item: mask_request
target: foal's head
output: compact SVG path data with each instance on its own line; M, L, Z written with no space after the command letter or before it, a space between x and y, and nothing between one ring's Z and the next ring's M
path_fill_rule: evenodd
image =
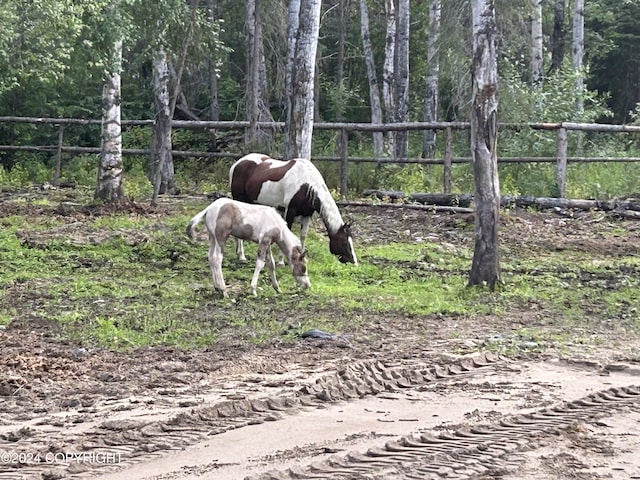
M306 289L310 287L310 281L307 270L307 261L305 252L298 246L294 246L291 253L290 263L294 278L301 287Z
M331 253L337 256L340 262L345 263L352 263L357 266L358 263L354 248L349 224L344 224L332 235L330 235L330 249Z

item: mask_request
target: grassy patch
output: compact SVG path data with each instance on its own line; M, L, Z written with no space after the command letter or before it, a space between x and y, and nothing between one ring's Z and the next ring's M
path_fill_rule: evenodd
M586 338L593 329L639 329L640 262L635 255L595 256L592 252L575 250L536 252L522 251L502 261L504 284L494 292L466 286L473 251L461 243L405 240L356 245L361 266L341 265L329 252L327 238L311 231L307 241L312 288L305 292L298 290L287 267L278 267L277 274L283 292L277 295L270 286L266 270L260 277L258 299L248 295L256 246L247 244L248 264L237 263L232 240L227 245L223 270L232 298L224 299L214 292L206 257L207 241L191 242L183 234L189 218L206 205L206 201L186 201L159 213L143 214L121 213L95 217L55 215L55 201L47 211L47 202L27 203L37 214L27 215L28 208L0 217L0 325L45 320L58 326L57 336L80 343L117 349L164 344L190 349L220 342L264 344L275 340L289 341L308 327L341 332L366 331L372 321L390 318L478 318L479 324L486 315L509 319L513 311L532 311L544 326L516 327L509 337L497 337L493 347L502 351L517 348L541 348L548 342L564 342L563 326L581 327ZM611 236L624 236L629 233L618 226Z

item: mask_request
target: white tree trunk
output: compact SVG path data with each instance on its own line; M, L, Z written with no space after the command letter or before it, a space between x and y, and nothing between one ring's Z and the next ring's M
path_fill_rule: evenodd
M360 0L361 26L361 32L366 69L369 83L369 93L371 108L371 122L379 124L383 122L381 102L376 71L369 29L369 12L366 0ZM375 157L381 157L383 153L383 136L382 132L373 132L373 151Z
M583 99L584 84L583 77L584 32L584 0L574 0L573 15L572 59L572 65L576 73L576 90L578 93L576 104L576 114L581 115L584 110Z
M257 7L257 0L246 0L245 4L246 10L246 50L247 54L246 69L245 94L245 103L246 117L249 123L245 136L245 143L252 150L251 146L257 144L258 132L257 124L259 117L259 62L258 29L259 17Z
M439 92L439 62L438 47L440 35L441 5L441 0L431 0L429 11L429 22L427 40L427 69L425 83L425 91L423 117L424 122L433 122L438 120ZM423 158L434 158L436 142L436 130L426 130L423 135Z
M208 58L209 70L209 79L210 99L209 116L211 121L218 121L220 117L220 111L218 91L218 84L217 59L213 58ZM212 29L214 24L219 18L219 4L217 0L208 0L207 5L207 22Z
M385 6L386 26L385 49L385 53L382 78L383 82L383 98L385 117L386 122L393 122L395 118L395 87L394 62L396 46L396 12L394 0L385 0ZM394 136L393 132L387 132L387 139L388 145L387 147L389 155L393 155L395 150L394 143Z
M287 113L285 143L285 159L298 157L311 158L312 137L314 118L314 88L316 55L318 39L321 8L321 0L301 0L299 8L298 27L295 37L295 48L292 60L291 79L291 90L286 92L289 98L290 109Z
M294 60L296 52L296 42L299 26L301 0L289 0L288 8L287 39L287 55L285 69L285 90L284 88L285 118L287 119L291 118L293 105L292 103L293 81ZM294 158L289 154L294 154L294 148L288 146L291 145L290 130L285 127L284 138L284 158Z
M532 8L531 35L532 42L531 49L531 67L532 83L536 86L541 86L543 81L543 43L542 20L542 0L531 0Z
M123 169L121 123L121 80L120 71L122 63L122 40L115 42L113 52L113 71L108 73L104 81L102 97L102 135L100 160L95 198L107 202L118 203L125 200L122 183L123 179Z
M498 249L498 232L500 197L497 160L497 90L498 86L496 42L496 32L494 0L472 0L473 42L472 76L473 92L471 123L471 151L474 168L475 194L475 245L469 281L469 285L480 285L487 284L492 290L500 279L500 269Z
M408 120L409 68L410 0L398 0L396 40L396 46L394 67L395 81L395 122L405 122ZM408 157L408 131L397 131L395 137L395 158L403 159Z

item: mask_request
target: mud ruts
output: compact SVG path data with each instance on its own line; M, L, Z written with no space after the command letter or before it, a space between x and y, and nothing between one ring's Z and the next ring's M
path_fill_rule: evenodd
M519 463L517 452L534 448L535 438L543 434L549 434L572 425L581 420L587 420L610 414L622 408L631 408L640 411L640 385L621 388L613 388L595 393L581 399L554 407L540 410L534 413L509 417L496 424L434 435L407 436L387 443L382 448L373 448L364 453L350 453L344 456L331 458L305 467L273 472L245 478L245 480L338 479L366 478L403 480L408 479L470 479L490 472L517 468Z

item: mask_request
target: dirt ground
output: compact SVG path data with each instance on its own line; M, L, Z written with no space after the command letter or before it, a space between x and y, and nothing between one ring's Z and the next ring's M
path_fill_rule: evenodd
M49 334L46 324L11 324L0 332L0 479L100 478L105 479L406 479L640 479L640 338L618 330L601 329L589 333L599 340L590 344L568 342L558 348L507 359L482 349L494 337L539 321L543 313L525 307L506 316L467 317L390 317L370 319L371 335L346 342L305 337L296 342L254 346L222 345L188 352L166 347L146 348L126 354L62 343ZM501 238L504 254L572 248L600 255L634 255L640 253L640 223L606 216L601 212L565 216L522 212L505 217ZM377 243L403 235L451 245L469 244L472 230L453 227L473 221L467 216L388 208L384 228L372 219L381 212L353 206L345 214L357 221L359 242Z

